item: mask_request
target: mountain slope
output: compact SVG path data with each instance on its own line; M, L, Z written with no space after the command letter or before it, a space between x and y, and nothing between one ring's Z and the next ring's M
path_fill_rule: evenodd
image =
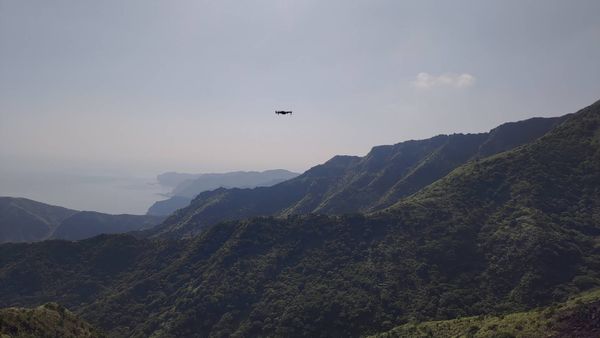
M0 309L0 337L25 337L52 338L57 337L72 338L87 337L92 338L105 336L86 322L82 320L66 309L56 304L50 303L32 309L12 308Z
M365 157L337 156L295 178L274 186L251 189L219 189L199 194L187 208L180 210L150 232L153 237L183 237L197 234L205 227L221 221L264 215L283 216L293 214L319 213L336 214L359 212L369 212L385 208L441 178L459 166L471 160L508 150L536 139L565 120L567 116L557 118L537 118L501 125L488 133L443 135L424 140L403 142L395 145L374 147Z
M33 241L45 239L50 235L63 220L78 212L77 211L50 205L23 198L0 197L0 242L12 242Z
M529 311L499 316L482 316L461 318L443 321L436 321L404 324L387 332L375 335L374 338L397 338L406 337L419 338L434 337L441 338L464 337L482 338L509 337L533 338L542 337L559 337L596 338L600 329L600 325L596 319L600 312L600 292L596 290L572 298L567 301L546 307L534 309Z
M124 236L102 236L79 242L52 241L32 244L8 244L0 246L0 305L25 305L54 300L73 307L81 316L115 336L353 336L376 334L410 321L438 320L484 314L511 313L549 304L600 284L600 118L600 102L582 110L537 141L514 150L463 165L429 187L385 210L371 215L266 217L217 224L193 239L182 241L150 241ZM339 158L340 167L355 158Z
M268 170L260 172L256 171L240 171L224 173L201 174L197 177L193 179L189 179L182 182L175 187L172 194L176 196L181 196L193 198L201 192L216 189L222 187L229 188L234 187L244 188L262 186L269 186L298 176L298 174L282 169L276 169L274 170Z
M50 238L55 239L78 240L95 236L99 234L114 234L148 229L160 223L165 218L160 216L136 215L113 215L87 211L81 211L63 220L52 234Z
M149 215L159 216L164 215L162 216L167 216L179 209L183 208L189 205L192 200L192 198L185 197L181 196L173 196L167 199L155 202L148 210L146 214Z
M156 202L148 209L147 215L153 215L166 216L181 208L188 206L191 200L199 194L205 191L213 190L219 188L243 188L268 187L298 176L296 173L281 169L261 171L241 171L222 173L196 174L197 175L187 174L168 173L157 176L160 182L171 183L176 183L172 193L172 197L166 200Z
M79 211L46 204L23 198L0 197L0 243L7 242L28 242L44 240L50 238L75 240L94 236L103 233L119 233L150 228L162 221L164 217L129 215L112 215L93 212Z
M408 199L401 201L391 208L392 211L420 216L419 222L437 224L428 230L431 236L445 235L454 238L459 234L477 236L477 247L472 249L486 252L488 265L486 276L499 279L496 287L510 293L512 301L533 303L538 302L550 296L531 286L565 282L568 275L576 272L575 267L589 259L584 250L594 250L595 236L600 235L600 130L600 101L582 110L575 116L532 144L479 161L468 163ZM442 248L432 248L448 264L455 263L453 255ZM513 269L497 268L506 259L516 264ZM534 260L538 264L533 271L527 271Z

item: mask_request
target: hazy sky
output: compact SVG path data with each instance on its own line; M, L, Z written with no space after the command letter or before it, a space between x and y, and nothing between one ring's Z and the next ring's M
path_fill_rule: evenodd
M537 116L554 116L575 111L600 98L600 0L530 1L241 1L94 1L0 0L0 165L5 170L72 172L94 175L114 174L151 175L170 170L194 172L280 168L302 171L337 154L364 155L372 146L445 133L486 131L503 122ZM294 116L275 116L277 109L294 110Z

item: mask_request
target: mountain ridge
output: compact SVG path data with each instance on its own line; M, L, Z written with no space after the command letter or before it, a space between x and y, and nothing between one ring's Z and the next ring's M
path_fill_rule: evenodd
M89 211L80 211L52 205L20 197L0 197L0 243L7 242L29 242L50 239L65 239L76 240L94 236L101 233L116 233L141 230L154 226L162 221L163 217L124 214L120 215L113 215Z
M168 199L155 202L148 210L147 215L163 216L167 216L179 209L186 207L200 193L224 187L227 188L247 188L271 186L284 181L298 176L299 174L283 169L273 169L262 171L237 171L222 173L190 174L168 173L162 174L157 177L158 181L168 185L172 185L173 189Z
M392 145L376 146L364 157L346 155L336 156L324 163L311 168L298 177L267 188L243 189L218 189L199 194L189 205L168 217L165 222L148 232L151 237L183 237L196 235L205 227L217 222L256 216L301 214L312 213L338 214L351 212L370 212L383 209L441 178L457 167L467 162L492 153L504 151L536 139L569 117L565 116L551 118L535 118L501 125L487 133L440 135L424 140L411 140ZM507 138L507 134L514 135L513 139Z

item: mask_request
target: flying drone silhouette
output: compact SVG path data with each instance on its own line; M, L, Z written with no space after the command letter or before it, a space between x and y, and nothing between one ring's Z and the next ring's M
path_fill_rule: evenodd
M293 111L275 111L275 114L280 115L285 115L290 114L291 116L292 112Z

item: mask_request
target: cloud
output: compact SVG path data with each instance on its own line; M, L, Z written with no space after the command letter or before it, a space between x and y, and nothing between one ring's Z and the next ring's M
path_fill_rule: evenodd
M422 89L427 89L435 87L447 87L462 88L469 87L473 85L475 81L475 77L468 73L458 74L445 73L438 76L432 75L428 73L422 72L417 75L415 80L411 83L415 88Z

